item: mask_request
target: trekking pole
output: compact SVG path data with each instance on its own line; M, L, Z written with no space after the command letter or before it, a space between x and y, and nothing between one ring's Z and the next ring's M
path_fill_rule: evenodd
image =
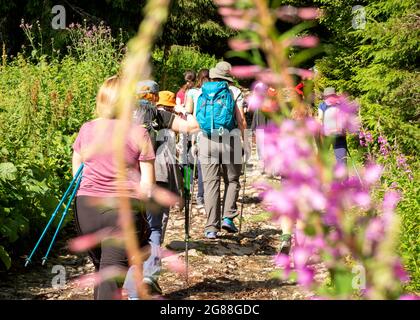
M361 184L363 184L363 182L361 178L358 170L356 166L355 165L354 160L350 153L348 149L347 148L347 153L350 159L351 159L352 165Z
M189 225L190 221L189 212L190 188L190 168L188 162L187 163L184 167L184 196L185 218L185 253L186 275L186 282L188 287L189 282L188 275L188 265L189 261L188 261L189 239Z
M194 159L194 162L192 176L192 181L190 189L191 189L190 207L189 213L192 214L192 208L194 193L194 181L197 168L198 156L197 154Z
M56 230L51 241L47 251L45 255L42 259L42 265L44 265L52 248L52 247L60 229L63 222L68 212L70 206L75 196L81 182L82 177L83 176L79 175L76 185L66 205L66 207L60 220Z
M60 201L56 208L38 240L30 254L25 263L25 267L30 263L33 256L40 244L50 226L58 212L58 211L64 202L74 184L81 174L84 166L83 162L77 171L70 184Z
M244 202L245 193L246 177L246 161L244 161L244 175L243 188L242 195L241 206L239 222L239 230L238 235L242 234L241 233L242 223L243 212Z

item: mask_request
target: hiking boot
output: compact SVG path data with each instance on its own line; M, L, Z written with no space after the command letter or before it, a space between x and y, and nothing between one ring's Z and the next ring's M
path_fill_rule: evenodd
M238 230L235 225L232 219L230 218L224 218L223 221L222 225L222 229L223 229L230 233L237 233L238 231Z
M205 233L205 237L208 239L217 239L217 233L213 231L208 231L206 232Z
M196 206L197 209L201 209L204 208L204 199L201 197L197 197Z
M152 295L162 295L162 290L159 285L157 281L152 278L148 277L144 277L143 282L147 285L149 289L149 293Z
M292 238L291 234L284 234L280 236L281 243L280 246L280 253L282 254L289 255L291 249L292 241L291 243Z

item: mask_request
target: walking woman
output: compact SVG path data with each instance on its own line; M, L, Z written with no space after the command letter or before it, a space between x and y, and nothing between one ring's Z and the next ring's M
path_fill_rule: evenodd
M133 217L136 224L138 239L141 246L147 246L150 232L140 201L139 188L144 191L149 190L154 183L154 162L155 156L150 138L146 129L139 125L132 125L129 129L124 141L125 145L126 174L127 178L124 182L117 179L118 173L115 157L115 149L112 142L116 132L117 125L120 120L116 119L116 110L115 105L117 98L119 83L119 79L115 76L106 80L99 90L96 100L96 112L97 118L82 125L73 147L73 175L83 162L84 164L83 174L80 187L77 193L75 204L76 212L75 217L79 234L83 235L96 232L105 228L115 232L120 231L117 202L120 197L130 197ZM109 267L119 267L125 271L129 265L125 248L118 244L112 244L108 241L103 241L100 246L88 251L97 272ZM123 285L114 279L104 281L94 289L94 300L110 300L119 298L119 289Z
M183 107L185 104L188 91L194 87L194 83L196 79L196 73L192 70L188 70L184 73L184 77L185 83L179 90L176 94L176 105L179 106Z
M193 116L187 112L183 114L176 114L173 110L175 106L175 94L166 90L159 93L159 87L157 83L151 80L138 82L137 89L137 109L135 110L133 118L135 123L141 124L151 132L157 132L151 136L157 136L154 145L156 155L155 170L156 180L161 187L174 191L174 183L177 173L175 169L175 151L174 142L168 143L171 138L173 132L180 133L192 133L199 130L199 125ZM143 280L148 287L149 293L153 295L163 293L158 283L161 270L161 259L160 246L163 240L169 213L169 208L162 208L157 212L147 211L147 219L151 229L150 243L151 245L151 256L145 261L143 272L144 278ZM129 299L135 300L139 298L135 286L131 267L125 279L124 289L125 287ZM178 182L178 186L183 184Z

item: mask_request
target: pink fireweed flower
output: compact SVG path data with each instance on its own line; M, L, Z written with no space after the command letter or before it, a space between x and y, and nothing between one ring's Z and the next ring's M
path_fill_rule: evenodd
M280 253L276 255L275 254L274 261L275 265L281 268L291 268L290 261L291 263L289 255L284 254Z
M365 141L365 133L362 129L359 133L359 142L361 146L367 146L367 143Z
M297 209L295 204L297 196L296 193L288 191L282 191L271 189L273 190L266 191L263 198L263 204L266 206L268 210L275 214L282 216L286 216L295 220L298 216L299 212Z
M320 15L320 10L317 8L312 7L308 7L306 8L299 8L298 11L297 15L303 20L312 20L317 19Z
M310 48L315 47L319 44L319 40L318 37L314 36L304 36L302 37L297 37L293 39L289 39L290 43L290 45L295 46L303 47L304 48Z
M225 24L225 25L233 29L238 30L242 30L251 29L251 27L252 23L249 20L236 17L232 16L226 16L222 18L224 19L223 20Z
M253 78L263 69L259 66L255 65L251 65L247 66L233 66L230 73L234 76L238 78Z
M380 135L378 138L378 142L380 146L380 152L385 158L388 157L388 156L390 152L390 148L387 140L384 136Z
M383 170L383 167L379 165L375 164L371 164L366 167L363 177L364 182L368 184L368 185L372 185L378 181L381 178Z
M231 6L231 5L235 4L235 0L214 0L215 4L219 6Z
M293 251L293 259L295 268L303 268L307 263L311 255L311 253L309 249L305 247L295 247Z
M298 284L301 285L306 288L310 288L313 285L314 281L315 272L314 269L306 266L307 267L298 268L297 271L297 276Z
M261 71L257 76L257 79L267 84L275 86L276 85L280 83L281 83L283 78L278 74L268 70L263 70L265 71Z
M76 287L86 287L97 286L101 283L108 280L117 278L124 277L127 269L115 266L111 266L103 269L95 273L84 275L78 278L73 282Z
M367 209L370 207L371 203L371 198L368 192L362 191L361 191L353 194L353 200L354 202L358 207Z
M237 39L230 39L228 42L229 45L233 50L238 51L245 51L256 47L257 45L257 44L249 40Z
M354 102L349 100L346 96L339 96L337 100L337 107L340 111L339 116L337 120L341 123L341 127L350 133L355 133L359 131L360 125L360 120L358 116L359 105Z
M181 274L185 274L186 272L186 266L184 262L179 255L176 254L170 251L165 249L161 249L161 253L163 261L165 261L167 264L168 269L173 272Z
M252 91L257 94L262 95L266 95L269 87L265 83L260 81L257 81L253 83L252 87Z
M397 260L393 263L393 267L394 275L402 282L407 282L411 279L410 278L408 274L404 268L400 260L401 259L395 259Z
M321 133L322 127L322 125L312 117L308 117L310 118L305 119L305 127L308 132L313 135L317 135Z
M385 229L383 220L379 217L378 217L371 219L366 229L365 235L366 239L371 240L369 241L377 242L381 241L385 234Z
M103 241L107 239L116 238L121 238L121 233L115 233L112 228L104 228L97 232L81 236L76 238L69 241L69 249L74 252L78 252L85 251L91 248L96 246Z
M257 110L261 108L265 98L264 97L264 96L254 93L251 93L247 98L247 103L249 110L253 111Z
M399 300L420 300L420 296L412 294L407 294L400 296Z
M372 133L370 132L366 132L365 135L365 141L369 144L373 143L374 140L373 139Z
M342 163L337 163L334 168L333 174L335 179L341 180L346 178L348 174L347 167L347 166Z
M280 253L276 255L275 255L273 261L274 259L274 264L279 268L283 270L283 272L282 276L283 280L287 279L290 274L291 270L291 261L289 255L288 255Z
M409 170L409 167L407 163L407 159L405 155L403 154L399 154L397 157L397 167L400 169L405 170L405 172L411 172L411 170Z
M383 218L386 225L389 225L392 221L394 214L395 209L399 202L401 198L401 194L397 191L393 190L389 190L384 194L384 199L382 205Z
M231 16L240 17L244 15L245 11L240 9L236 9L229 7L220 7L218 10L219 14L222 16Z
M296 75L304 80L308 79L312 79L314 76L314 72L310 70L306 69L290 67L287 70L289 74L293 74Z

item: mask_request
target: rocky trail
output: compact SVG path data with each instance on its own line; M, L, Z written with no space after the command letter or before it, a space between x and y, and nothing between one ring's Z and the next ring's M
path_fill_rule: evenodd
M280 229L270 221L269 216L263 209L259 203L256 191L252 186L253 181L263 178L251 160L247 167L247 180L244 201L242 231L240 235L223 233L218 240L208 240L204 238L205 213L204 209L198 210L193 206L191 220L189 254L189 281L187 286L185 277L169 270L167 257L163 259L163 272L160 279L160 284L163 290L163 299L306 299L313 295L293 282L274 279L272 274L276 269L272 259L279 247ZM27 299L88 300L93 298L93 288L78 288L70 281L81 275L93 272L93 266L85 254L70 254L66 247L66 231L61 231L60 241L56 244L53 255L45 267L40 266L39 261L27 268L22 267L0 275L0 299ZM180 259L184 259L184 213L177 210L171 210L169 221L163 247L176 253ZM58 273L53 273L53 265L64 266L66 274L66 284L58 288L52 286L52 279ZM325 271L322 265L316 265L317 278L325 278ZM242 197L242 189L237 207L240 208Z

